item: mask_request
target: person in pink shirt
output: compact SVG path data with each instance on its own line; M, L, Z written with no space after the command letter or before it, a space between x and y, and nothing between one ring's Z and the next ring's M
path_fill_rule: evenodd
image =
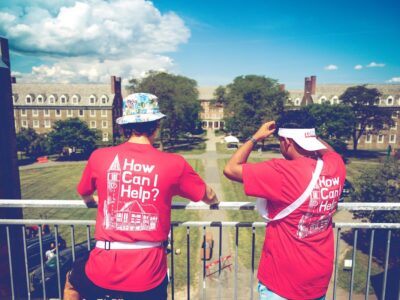
M152 146L163 114L159 112L157 97L151 94L137 93L127 96L123 101L123 116L117 119L128 141L117 146L99 149L93 152L88 161L77 189L88 207L98 207L95 230L96 247L91 251L87 260L77 261L68 275L64 297L68 299L78 299L77 290L82 298L91 299L103 298L107 296L118 299L167 299L167 263L165 247L170 229L172 197L179 195L193 201L202 201L211 205L219 203L215 194L204 182L182 156L160 151ZM97 196L93 195L97 190Z
M266 227L265 238L258 269L259 289L259 300L298 299L325 299L333 268L334 254L332 220L345 181L346 171L342 158L330 146L315 135L314 122L308 114L297 111L288 111L276 122L272 121L264 123L255 134L236 151L225 167L224 173L229 179L243 183L246 195L257 197L257 207L261 215L269 223ZM253 146L276 132L278 136L283 159L273 159L257 163L246 163Z

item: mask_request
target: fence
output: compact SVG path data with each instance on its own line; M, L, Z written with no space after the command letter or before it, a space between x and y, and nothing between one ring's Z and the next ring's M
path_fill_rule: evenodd
M9 257L10 284L12 292L12 298L15 298L15 284L13 277L11 239L11 233L21 229L24 248L24 254L26 291L28 299L35 298L39 295L45 300L48 296L62 298L64 265L69 265L62 254L59 232L59 226L69 226L71 247L63 250L69 254L68 259L73 261L83 252L89 250L94 246L91 237L91 228L96 222L92 220L61 220L27 219L20 220L12 219L0 219L0 227L5 227ZM248 299L254 299L255 269L255 252L256 228L265 227L265 222L214 222L190 221L186 222L172 222L171 227L171 252L169 260L170 274L170 299L176 299L175 277L176 269L174 261L175 257L174 232L179 227L186 228L186 270L179 270L179 272L186 272L186 299L194 298L191 286L191 228L202 228L202 242L206 243L206 228L217 228L218 236L218 266L215 273L219 277L224 269L224 258L222 252L223 228L234 229L234 252L232 256L233 284L229 298L221 293L221 281L218 282L219 293L207 294L208 285L207 276L207 261L202 259L202 274L200 274L199 294L202 299L239 299L244 287L238 288L238 272L240 255L239 250L239 231L245 228L251 229L251 242L250 257L251 264L249 275ZM365 299L369 299L371 268L373 261L373 255L376 230L385 231L386 241L386 247L383 264L383 269L382 289L377 297L381 299L387 299L387 293L393 286L387 287L390 252L393 232L400 229L400 223L365 223L334 223L336 234L335 249L336 253L334 266L332 295L327 295L327 298L342 299L343 295L337 295L340 264L339 254L341 245L341 233L349 229L353 230L353 238L352 263L349 268L350 276L349 290L347 295L348 299L352 299L354 292L354 285L356 262L356 251L360 230L366 230L370 233L367 271L365 283ZM45 224L54 226L52 238L55 244L55 252L52 272L48 272L48 262L44 261L45 244L42 226L38 226L38 239L36 247L39 254L39 266L31 273L27 241L27 228L31 225L40 225ZM71 200L0 200L0 208L27 208L87 208L81 201ZM376 203L339 203L338 210L361 211L377 210L382 211L400 210L400 204ZM254 210L254 204L250 202L224 202L219 205L219 210ZM209 207L201 203L173 203L173 209L198 210L209 210ZM75 240L75 226L86 226L86 239L84 243L77 244ZM52 280L56 280L54 295L50 295L48 281L50 274ZM400 300L400 289L396 294L396 298ZM400 284L400 280L397 279L397 289ZM180 299L182 299L182 291L180 291ZM207 249L203 248L204 256ZM41 285L40 291L37 286Z

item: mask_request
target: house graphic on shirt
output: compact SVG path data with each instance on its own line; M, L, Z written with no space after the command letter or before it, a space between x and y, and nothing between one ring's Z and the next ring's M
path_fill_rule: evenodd
M157 208L153 205L140 204L139 201L132 201L126 203L116 214L116 230L133 231L152 231L156 230L158 222L159 217L159 213Z
M108 169L107 174L107 198L105 202L103 211L104 215L104 220L103 224L106 229L110 229L114 228L115 222L114 214L113 213L117 207L120 197L119 198L120 191L121 169L118 154L117 154Z

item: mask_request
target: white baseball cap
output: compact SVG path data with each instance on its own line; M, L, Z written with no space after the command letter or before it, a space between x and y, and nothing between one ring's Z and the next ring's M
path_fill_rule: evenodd
M290 138L294 140L300 147L308 151L315 151L323 149L327 149L326 148L318 139L315 133L315 128L298 129L286 128L279 128L278 135L281 137Z

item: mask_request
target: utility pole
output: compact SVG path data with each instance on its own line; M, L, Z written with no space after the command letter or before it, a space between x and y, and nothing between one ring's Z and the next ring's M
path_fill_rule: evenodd
M10 61L8 43L7 39L0 37L0 199L21 199L21 194L16 145L16 138L14 118L12 98L12 87ZM20 226L8 226L10 239L9 243L7 241L7 232L5 226L0 226L0 299L7 299L12 298L19 299L26 298L27 290L25 278L24 255L23 249L22 230ZM4 208L0 210L0 219L23 219L22 209L18 208ZM9 262L9 257L12 253L11 268ZM11 253L8 253L8 244L10 244Z

